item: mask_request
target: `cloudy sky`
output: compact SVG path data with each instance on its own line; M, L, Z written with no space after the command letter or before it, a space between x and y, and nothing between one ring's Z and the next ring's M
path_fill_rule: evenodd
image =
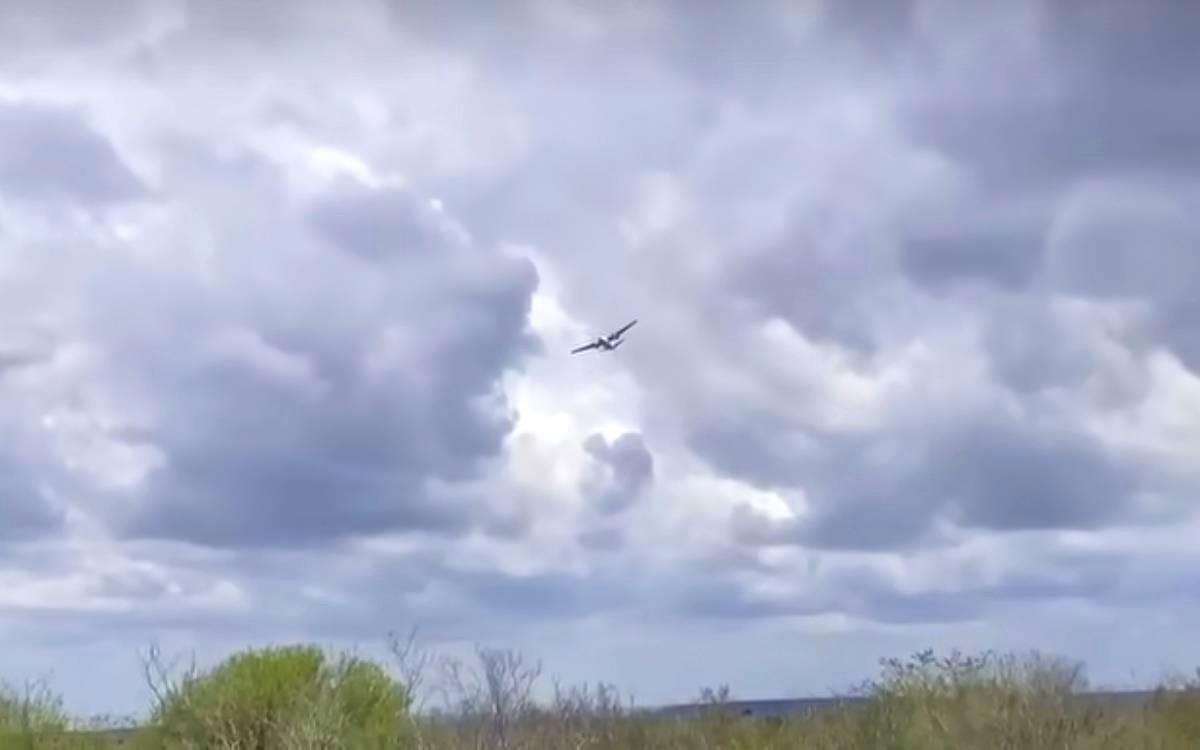
M0 663L8 680L47 675L78 711L133 711L144 704L137 652L151 641L209 659L246 645L302 639L375 648L389 630L419 625L430 643L452 650L474 642L521 648L566 681L612 680L645 702L684 700L721 681L745 698L823 693L872 675L878 659L924 649L1039 649L1087 660L1094 683L1131 684L1194 667L1200 573L1200 110L1192 94L1200 16L1184 1L833 2L784 0L747 4L517 0L486 11L474 3L377 0L276 3L57 0L0 10ZM568 350L635 317L640 321L619 353L570 357Z

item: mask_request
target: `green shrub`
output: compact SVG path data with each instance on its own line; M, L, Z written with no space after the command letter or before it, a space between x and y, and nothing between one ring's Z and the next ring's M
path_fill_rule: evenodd
M33 683L20 690L5 685L0 687L0 750L83 750L108 746L95 738L79 734L74 731L76 723L63 707L62 698L41 683Z
M1171 680L1161 686L1156 692L1148 711L1148 717L1157 728L1159 733L1169 738L1179 747L1195 748L1200 746L1200 670L1197 670L1195 677L1185 680Z
M409 713L409 696L382 668L371 662L344 654L331 661L320 648L299 645L245 651L234 655L204 675L187 675L179 685L165 685L140 744L149 747L323 748L327 747L394 748L411 746L413 726Z
M46 732L63 732L69 728L70 718L63 708L61 698L56 695L43 685L30 685L23 691L19 691L7 685L0 686L0 736L9 739L16 735Z

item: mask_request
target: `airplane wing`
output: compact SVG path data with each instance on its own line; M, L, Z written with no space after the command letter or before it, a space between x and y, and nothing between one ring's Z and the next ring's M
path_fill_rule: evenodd
M594 342L581 346L571 351L571 354L575 354L592 349L598 348L596 342Z
M639 320L635 319L616 331L612 335L612 337L615 338L619 337L635 325Z

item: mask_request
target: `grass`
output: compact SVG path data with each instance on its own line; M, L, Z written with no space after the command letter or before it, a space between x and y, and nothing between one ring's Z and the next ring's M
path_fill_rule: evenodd
M732 709L728 690L702 691L702 711L676 717L639 710L610 686L555 687L553 698L539 703L531 698L542 669L512 651L479 650L474 664L418 656L411 648L393 648L399 669L388 671L370 661L302 645L241 652L205 673L190 669L180 678L171 677L155 654L148 660L147 679L156 696L144 726L125 736L85 731L63 710L61 701L48 689L0 690L0 748L290 748L569 749L783 748L913 750L1085 750L1142 748L1168 750L1200 748L1200 676L1164 684L1146 704L1108 706L1079 699L1087 687L1078 664L1037 655L976 655L919 653L906 660L884 660L878 676L853 690L854 702L808 715L767 718L747 717ZM415 695L422 686L442 698L440 711L416 714Z

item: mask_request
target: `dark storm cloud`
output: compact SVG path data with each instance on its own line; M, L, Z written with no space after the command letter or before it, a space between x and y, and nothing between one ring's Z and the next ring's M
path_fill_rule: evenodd
M52 105L6 102L0 102L0 186L9 198L43 201L63 200L91 207L103 206L141 197L146 193L138 179L124 163L110 142L87 123L80 112Z
M549 568L524 572L468 567L442 546L380 560L366 567L352 556L292 549L269 567L262 566L263 554L245 552L251 598L263 604L260 620L275 620L282 624L298 616L321 633L340 638L380 638L390 629L404 629L416 625L440 638L475 637L488 630L511 632L534 622L585 617L637 604L643 584L617 571L593 568L568 571ZM305 590L323 590L324 596L307 596ZM228 563L229 571L242 570L242 563ZM339 568L339 563L354 562L348 569Z
M341 469L314 455L302 459L303 452L270 460L252 449L245 456L215 455L209 464L176 459L170 469L156 475L146 491L156 505L129 528L130 535L182 539L213 545L310 545L351 533L367 534L387 530L417 530L438 533L464 532L469 523L469 508L437 503L417 477L399 472ZM205 453L217 454L217 450L210 447Z
M992 377L1023 394L1031 394L1046 388L1080 386L1087 377L1096 371L1098 363L1088 348L1087 331L1071 326L1052 310L1046 300L1024 296L996 304L984 323L982 338L988 356Z
M1170 343L1172 351L1195 373L1200 373L1200 299L1194 298L1190 300L1180 300L1163 308L1158 325L1163 338Z
M1104 307L1093 306L1079 307L1076 300L1057 300L1051 295L1033 293L1029 294L1004 294L980 301L980 306L988 311L981 322L979 343L986 353L989 376L1022 399L1039 399L1055 393L1066 394L1086 392L1097 409L1117 409L1131 407L1149 394L1153 384L1147 374L1143 358L1161 344L1158 334L1142 325L1125 325L1104 316Z
M1019 288L1027 286L1038 274L1043 253L1043 233L1037 228L1016 227L994 231L964 229L957 232L931 233L906 239L901 250L902 269L913 278L933 289L942 289L959 280L985 280L1002 287Z
M1137 468L1110 454L1081 433L1062 429L1040 429L997 414L964 419L943 430L931 428L928 434L903 433L866 438L809 464L809 475L802 483L814 507L811 516L792 522L770 522L743 508L732 517L734 535L751 544L799 543L814 547L853 549L899 548L938 543L932 532L937 522L950 522L964 528L1003 531L1058 529L1097 529L1132 520L1143 478Z
M580 575L552 572L518 576L492 572L456 572L450 579L455 587L463 591L476 603L500 616L519 619L553 617L579 617L613 608L629 601L629 588L602 575Z
M28 349L16 349L6 350L0 349L0 379L4 378L7 374L16 372L28 366L44 361L44 354Z
M592 551L601 553L618 551L626 544L626 533L621 527L614 525L610 526L594 523L577 534L577 540L585 548Z
M834 586L853 592L851 609L854 613L884 622L902 623L947 622L983 618L1000 607L1014 603L1067 599L1117 598L1122 569L1123 558L1106 554L1072 555L1055 551L1034 556L1036 565L1018 564L991 581L953 588L932 588L906 592L879 575L857 572L836 576Z
M823 19L832 30L851 39L867 54L887 59L901 51L913 32L914 24L914 14L920 4L920 0L863 0L859 2L849 3L828 0L821 4Z
M790 34L781 9L764 4L755 12L741 12L726 4L663 3L670 11L672 21L655 40L665 61L681 76L695 84L735 97L752 97L756 100L793 97L795 81L805 79L817 70L820 55L829 51L825 47L806 43ZM789 69L792 75L786 77L764 76L763 71Z
M723 472L740 478L760 488L782 483L788 484L799 482L805 474L803 467L783 450L775 450L778 433L745 423L731 425L718 417L693 426L689 438L689 447L707 460L711 466Z
M590 436L584 443L584 448L594 461L593 468L598 470L582 479L582 491L598 508L602 513L617 513L630 507L653 480L654 472L654 459L639 433L625 433L609 444L603 435L597 433Z
M1031 20L1027 25L1008 25L1012 39L986 37L990 14L966 14L938 5L930 17L943 16L940 31L948 36L955 28L991 41L970 59L978 64L954 66L920 63L922 44L914 37L907 93L901 97L900 120L911 140L952 158L979 190L975 203L995 208L1016 200L1055 208L1068 192L1097 182L1156 184L1166 192L1190 193L1200 173L1196 133L1200 131L1200 105L1196 105L1190 72L1200 61L1200 49L1193 43L1200 31L1200 20L1190 3L1168 0L1134 3L1106 0L1098 3L1065 2L1015 3L1008 9ZM1171 235L1179 227L1178 217L1144 215L1133 221L1137 198L1115 198L1090 226L1090 246L1075 253L1074 275L1064 287L1061 273L1047 280L1052 287L1093 294L1111 294L1114 288L1142 293L1153 305L1170 307L1180 287L1195 281L1197 271L1191 251L1196 232ZM1038 272L1038 237L1015 223L982 238L968 229L932 246L916 237L907 241L904 256L909 271L925 281L957 272L1018 286L1028 283ZM1035 53L1018 43L1020 36L1038 40ZM1188 341L1173 342L1185 353L1193 348ZM986 6L994 15L1001 7Z
M907 586L861 560L837 566L810 565L807 571L774 572L773 578L780 583L787 581L786 594L755 591L755 576L747 576L750 566L713 571L687 579L663 594L679 611L693 617L737 620L814 615L835 612L882 623L905 624L951 623L984 618L1006 607L1036 601L1075 600L1102 600L1117 606L1135 606L1162 596L1188 596L1182 589L1171 590L1167 579L1178 584L1190 577L1157 560L1131 561L1126 555L1112 552L1067 550L1049 542L1037 543L1036 537L1017 541L985 581L969 574L955 582L960 567L975 568L980 560L947 558L946 566L956 566L953 575L946 570L922 584L913 579Z
M1138 302L1148 307L1148 334L1164 343L1192 369L1200 373L1200 313L1194 291L1200 283L1200 198L1199 181L1181 184L1176 181L1145 179L1103 184L1079 196L1064 219L1053 246L1047 271L1048 283L1067 292L1109 302Z
M1196 239L1194 186L1200 174L1200 107L1192 93L1192 71L1200 62L1200 19L1191 3L1169 0L1134 3L1105 0L1095 3L1067 1L984 5L985 12L966 13L948 4L929 4L926 15L935 34L912 37L898 119L910 139L951 158L977 189L974 204L995 210L1015 201L1045 207L1035 211L1048 217L1074 192L1092 189L1093 215L1072 230L1078 237L1069 251L1048 259L1046 287L1105 299L1138 298L1154 309L1153 332L1194 368L1200 366L1200 345L1186 331L1195 330L1195 310L1185 301L1200 275L1193 249ZM997 228L980 245L977 233L961 229L933 247L916 236L905 241L905 268L926 283L953 275L985 279L1019 288L1039 278L1038 238L1027 233L1038 225L1013 221L1010 229ZM977 51L952 65L932 51L935 42L948 40L956 32L978 40ZM1144 210L1147 185L1178 210ZM1108 185L1108 199L1096 185Z
M1122 185L1108 183L1080 195L1063 221L1053 249L1049 280L1059 289L1102 299L1144 299L1151 302L1173 303L1188 297L1200 272L1200 255L1195 252L1196 243L1200 240L1200 222L1195 211L1200 204L1200 192L1195 187L1131 181Z
M146 0L115 0L102 6L68 0L47 0L25 7L10 5L0 6L0 62L29 62L58 54L94 51L140 27L149 17L149 12L154 6Z
M370 260L382 260L391 255L426 255L437 252L448 241L435 219L434 210L396 189L373 190L364 186L357 186L330 196L316 203L311 210L311 222L320 233L346 251Z
M487 516L451 497L440 496L425 483L430 479L461 480L475 477L480 462L494 456L512 424L506 417L471 408L472 390L453 390L456 378L427 401L423 393L406 393L398 383L363 384L347 373L316 403L302 403L276 387L258 385L250 378L197 378L190 399L173 405L164 430L154 436L169 457L169 465L154 476L146 494L154 503L130 531L215 544L310 544L348 534L403 529L456 532ZM425 361L422 367L437 368L437 361Z
M1194 102L1190 72L1200 60L1194 40L1200 29L1192 4L1177 0L1078 2L1012 3L1013 13L1029 6L1036 10L1033 28L1013 28L1011 42L990 47L993 58L972 77L953 66L919 66L906 118L912 137L954 156L990 184L1011 189L1020 184L1062 185L1073 179L1115 171L1193 172L1200 165L1194 145L1196 128L1200 125L1200 108ZM1039 64L1017 65L1020 36L1039 35L1045 57ZM956 28L979 33L989 21L987 13L970 14L958 12L942 31L948 35Z
M729 404L691 423L689 433L689 446L723 473L736 477L761 489L800 485L813 475L819 465L836 455L852 455L863 448L862 439L840 435L836 432L790 422L782 416L749 409L739 412Z
M698 578L690 582L680 591L674 593L671 605L684 616L720 619L752 619L816 613L822 611L822 603L802 600L789 602L770 601L753 597L742 582L727 576L712 578Z
M895 261L885 255L876 238L863 233L848 241L833 238L837 230L829 215L852 210L847 204L795 208L791 214L791 227L753 254L731 262L725 291L753 306L764 314L781 316L807 337L820 341L831 341L861 351L870 351L881 343L873 324L877 311L873 295L895 266Z
M1073 431L1042 430L1002 421L960 427L941 447L940 456L933 456L928 471L937 472L941 457L951 462L948 470L951 492L957 496L956 520L968 526L999 530L1018 530L1068 528L1098 528L1120 520L1132 509L1133 495L1140 487L1137 473L1084 435Z
M838 449L825 448L819 458L796 462L797 481L777 484L802 486L813 505L813 515L800 522L767 522L745 508L732 516L734 534L746 542L776 544L800 543L816 547L866 550L905 547L931 542L929 535L937 505L945 500L947 480L926 462L938 460L930 455L930 446L919 445L899 436L891 440L877 436L843 443ZM758 477L758 484L772 487L766 477ZM947 459L941 466L944 471L950 471Z
M36 477L27 465L11 456L0 453L0 540L11 543L36 539L60 531L64 525L65 517L61 510L56 508L38 486Z
M753 594L746 583L728 575L719 575L711 579L698 578L682 591L671 595L679 611L691 617L737 620L805 616L836 613L860 617L876 622L898 624L955 622L975 618L987 610L988 598L975 593L930 591L911 593L902 592L877 574L866 572L840 572L824 580L814 579L808 584L799 584L792 596L766 596Z
M166 464L150 475L142 504L131 506L121 524L127 535L180 539L216 546L315 545L349 535L406 529L455 534L477 524L503 535L520 534L525 524L494 510L477 495L453 489L453 483L475 479L500 450L514 420L497 388L499 376L537 346L525 323L537 277L530 263L443 239L440 245L412 245L409 222L392 220L389 211L417 217L413 198L388 193L382 198L358 189L321 200L343 209L341 230L389 248L385 265L347 266L341 248L272 258L270 246L256 247L254 262L237 253L248 238L236 231L229 234L228 276L219 292L176 276L129 267L94 275L86 291L103 312L90 322L98 340L122 359L111 371L115 388L153 394L154 425L138 435L164 453ZM141 282L148 291L129 297L132 285ZM191 341L182 352L170 341ZM265 288L253 280L271 278Z

